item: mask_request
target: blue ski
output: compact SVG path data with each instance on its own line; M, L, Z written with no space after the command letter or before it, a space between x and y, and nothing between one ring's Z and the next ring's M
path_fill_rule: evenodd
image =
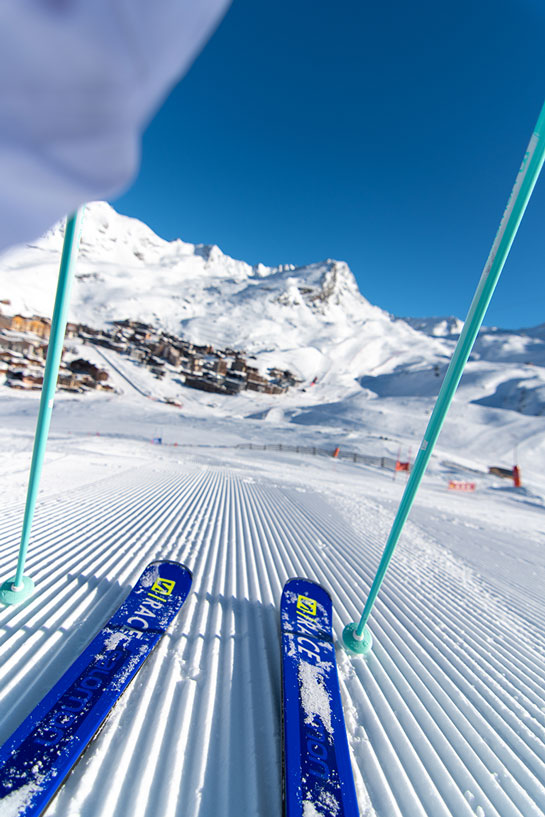
M326 590L314 582L299 577L288 581L284 587L281 606L283 702L284 811L285 817L358 817L358 808L343 714L332 634L332 601Z
M192 579L190 571L181 564L171 561L156 561L147 566L127 598L90 644L0 749L0 813L15 814L19 817L41 814L105 719L120 696L154 648L182 606L190 590Z

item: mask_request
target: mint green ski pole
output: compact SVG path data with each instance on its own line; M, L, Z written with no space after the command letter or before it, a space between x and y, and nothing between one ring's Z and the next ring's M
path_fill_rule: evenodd
M374 580L359 623L348 624L343 630L343 643L349 651L365 655L372 648L372 636L366 624L428 463L482 322L530 197L543 165L545 156L545 108L544 104L525 155L493 245L440 391L394 521Z
M3 583L0 589L0 601L9 605L19 603L32 594L34 587L32 579L24 574L25 562L38 492L50 424L67 320L67 316L73 272L77 255L84 208L80 209L67 219L64 241L45 369L30 472L16 576Z

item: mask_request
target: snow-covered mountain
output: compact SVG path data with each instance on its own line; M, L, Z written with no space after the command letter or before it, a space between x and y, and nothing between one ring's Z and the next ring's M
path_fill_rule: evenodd
M86 212L71 308L71 320L99 327L119 318L130 318L155 324L198 343L210 343L218 347L235 347L257 356L261 366L286 364L305 378L332 376L346 384L365 373L379 370L395 356L405 366L447 353L440 341L433 341L401 321L395 323L387 313L369 303L360 293L353 275L345 263L330 260L297 268L290 266L274 267L252 266L224 255L217 246L195 245L178 240L167 243L139 221L117 214L107 203L90 204ZM58 225L36 244L12 251L0 261L0 290L15 312L49 314L51 310L64 227Z
M256 357L260 369L273 365L291 368L306 381L317 377L320 385L336 385L346 395L413 397L432 396L438 389L462 324L459 318L398 319L368 302L359 291L353 274L344 262L329 260L301 267L250 265L225 255L218 247L163 240L141 221L120 215L104 201L87 206L69 318L99 328L116 319L129 318L151 323L195 342L240 349ZM495 329L482 330L463 383L467 400L533 414L545 413L545 326L514 332ZM7 311L29 314L51 314L63 234L61 223L34 244L14 249L0 258L0 300L10 300Z

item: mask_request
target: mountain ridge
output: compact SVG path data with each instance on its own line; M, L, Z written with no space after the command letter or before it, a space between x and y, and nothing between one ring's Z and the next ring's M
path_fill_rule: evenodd
M254 265L226 256L217 245L192 244L181 239L166 242L139 220L119 214L105 201L87 205L72 295L70 320L102 329L115 320L128 318L148 323L199 344L240 349L255 357L257 367L282 366L304 379L337 386L345 394L362 391L365 395L412 397L434 394L448 363L463 323L457 318L398 318L370 303L361 292L346 262L329 259L297 267L287 264L271 267ZM545 413L545 324L525 330L483 329L475 345L463 385L468 401L536 414ZM60 222L34 244L15 248L0 257L0 291L2 299L11 301L10 310L27 314L51 315L64 229ZM527 397L521 402L518 393L522 388Z

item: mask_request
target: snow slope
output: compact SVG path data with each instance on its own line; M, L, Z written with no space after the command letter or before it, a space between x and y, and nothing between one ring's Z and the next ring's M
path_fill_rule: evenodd
M128 392L123 397L58 398L27 570L37 583L36 593L23 607L0 610L0 696L2 701L1 740L6 738L106 620L147 562L157 557L179 559L194 571L194 588L184 611L49 808L48 814L100 817L132 815L253 815L281 817L279 607L282 584L292 575L306 575L325 584L333 595L335 635L360 612L404 485L387 471L293 453L237 449L233 446L250 439L274 443L286 425L244 418L172 414L172 409ZM477 471L480 462L455 446L450 465L435 457L370 621L376 645L369 659L352 658L337 648L342 692L361 815L382 817L424 815L531 817L545 814L544 570L545 480L517 491L501 480L481 474L475 494L454 494L445 487L463 453ZM3 393L0 474L2 489L1 576L14 572L37 399ZM369 421L354 440L360 450L384 444ZM289 440L305 443L318 428L294 425ZM165 434L164 446L150 444L159 429Z

